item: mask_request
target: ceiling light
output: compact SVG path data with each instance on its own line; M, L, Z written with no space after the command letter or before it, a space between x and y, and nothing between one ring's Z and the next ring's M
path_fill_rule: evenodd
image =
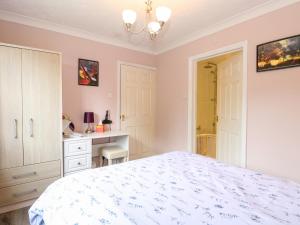
M135 11L126 9L127 10L123 10L122 17L123 15L123 20L127 29L131 29L129 28L135 23L136 19L137 15L136 17L136 13Z
M168 7L162 6L160 6L156 8L156 15L157 19L159 22L164 24L164 23L168 21L171 15L171 11Z
M148 0L145 2L146 6L146 10L145 8L146 16L146 22L143 28L139 31L134 31L132 27L132 26L136 21L137 15L135 11L128 9L124 10L122 14L123 20L127 31L133 34L138 34L144 31L148 32L152 40L156 38L157 35L164 25L170 18L171 14L171 9L168 9L170 8L164 6L160 6L156 8L156 22L152 17L152 0Z
M150 35L150 38L153 39L157 36L158 33L161 28L161 27L160 23L156 21L153 21L149 23L148 26L148 31Z

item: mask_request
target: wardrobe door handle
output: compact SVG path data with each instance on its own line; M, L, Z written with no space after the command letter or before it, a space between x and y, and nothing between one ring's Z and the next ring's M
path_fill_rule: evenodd
M33 126L34 121L31 117L30 122L30 137L34 138L32 137L34 137Z
M18 120L16 119L14 119L15 127L15 137L13 138L18 139Z
M24 192L18 193L13 194L13 197L17 198L18 197L22 197L23 196L32 194L37 192L39 190L35 189L32 189L34 190Z

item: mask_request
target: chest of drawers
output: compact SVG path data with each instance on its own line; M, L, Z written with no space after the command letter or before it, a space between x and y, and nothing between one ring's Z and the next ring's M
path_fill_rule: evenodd
M92 154L92 140L90 139L74 139L72 140L64 141L64 176L68 175L72 173L91 168Z

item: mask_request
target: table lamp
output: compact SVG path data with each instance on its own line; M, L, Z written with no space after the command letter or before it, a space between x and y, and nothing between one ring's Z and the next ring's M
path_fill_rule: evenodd
M84 123L87 123L88 125L87 129L86 129L85 133L90 133L94 132L93 128L91 127L91 123L94 123L94 113L92 112L85 112L84 115Z

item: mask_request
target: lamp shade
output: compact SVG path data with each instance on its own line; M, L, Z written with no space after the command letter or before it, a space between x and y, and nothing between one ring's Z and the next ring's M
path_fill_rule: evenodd
M160 24L158 22L154 21L152 23L151 21L148 25L148 32L149 30L150 34L153 34L158 33L158 32L161 28Z
M84 123L94 123L94 113L92 112L85 112L84 115Z
M160 22L164 22L164 23L168 21L171 15L171 9L167 8L169 7L162 6L160 6L156 8L156 16L158 21Z
M124 23L127 24L132 24L130 25L134 24L135 20L136 22L136 18L137 16L135 11L127 9L128 10L124 10L122 14Z

